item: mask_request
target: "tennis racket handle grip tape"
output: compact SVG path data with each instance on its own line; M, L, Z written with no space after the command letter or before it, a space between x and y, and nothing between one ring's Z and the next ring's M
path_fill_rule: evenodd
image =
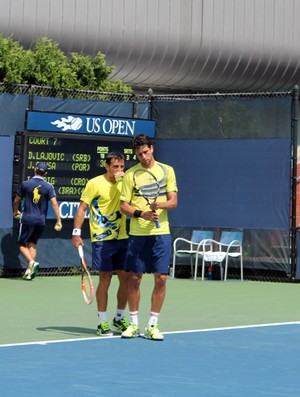
M159 221L156 221L155 224L156 224L156 228L160 228L160 224Z
M78 253L81 259L83 258L83 249L82 245L79 245L78 248Z

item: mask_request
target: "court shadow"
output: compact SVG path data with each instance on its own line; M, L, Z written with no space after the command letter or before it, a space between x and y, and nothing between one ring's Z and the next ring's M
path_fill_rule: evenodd
M76 336L88 335L92 335L95 336L96 334L96 330L94 329L78 327L68 327L54 326L50 326L48 327L40 327L36 328L38 331L49 332L59 333L64 334Z

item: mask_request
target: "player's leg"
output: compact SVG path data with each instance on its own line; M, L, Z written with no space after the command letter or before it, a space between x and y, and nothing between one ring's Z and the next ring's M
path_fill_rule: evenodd
M168 271L171 255L171 235L163 235L161 236L156 236L152 251L153 253L153 262L151 270L154 274L154 285L151 298L151 310L147 326L144 334L145 338L153 340L163 340L163 334L159 331L158 326L158 320L164 301L166 293L166 283Z
M107 308L108 300L108 291L111 281L112 276L112 272L99 272L99 281L98 286L96 291L97 307L98 311L102 312L106 312Z
M122 334L122 338L131 338L135 337L139 335L139 329L138 314L140 299L140 285L142 278L142 276L145 270L145 265L142 256L143 251L146 240L146 236L130 236L128 244L128 248L126 257L125 268L129 273L128 277L127 286L127 294L129 308L130 318L130 323L127 329Z
M27 268L23 277L26 280L32 280L36 275L37 270L39 265L35 260L36 256L36 248L35 227L33 226L20 224L18 240L20 254L23 256L27 263Z
M107 319L108 290L111 282L112 272L102 272L102 270L99 274L99 281L96 292L97 307L98 313L98 318L97 335L102 336L109 336L113 335L110 329Z
M98 322L97 329L97 335L102 336L109 336L113 335L107 320L108 290L111 282L112 274L112 267L111 260L109 252L109 245L105 242L93 242L92 245L92 269L99 272L99 281L96 292Z
M166 292L166 281L167 277L165 274L155 273L154 276L154 286L151 298L151 312L160 313L165 298Z
M140 285L142 278L142 274L138 273L130 272L128 277L127 286L128 296L128 300L130 319L130 323L127 329L122 334L122 338L131 338L135 337L139 335L139 329L138 312L140 300Z
M128 328L129 324L125 317L125 311L127 303L127 289L128 273L123 270L118 270L116 271L118 278L119 282L119 286L117 292L117 305L116 314L112 321L111 327L115 332L122 333Z

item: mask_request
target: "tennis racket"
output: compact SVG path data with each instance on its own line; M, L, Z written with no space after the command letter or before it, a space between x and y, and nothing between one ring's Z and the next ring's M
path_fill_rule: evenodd
M81 282L81 286L84 300L87 304L91 304L93 300L94 296L94 285L88 269L88 267L85 261L83 250L83 248L80 244L78 247L78 251L81 261L82 277Z
M160 191L160 186L155 175L148 170L144 169L139 169L134 172L133 178L136 194L137 195L141 196L146 200L149 205L154 202L155 202L159 195ZM155 222L157 228L160 228L159 220Z

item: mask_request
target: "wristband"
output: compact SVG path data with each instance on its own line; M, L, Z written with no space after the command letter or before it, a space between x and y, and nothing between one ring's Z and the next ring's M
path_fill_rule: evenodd
M138 210L135 210L133 214L134 217L137 218L141 217L142 211Z
M72 232L72 236L81 236L81 229L78 228L74 228Z

